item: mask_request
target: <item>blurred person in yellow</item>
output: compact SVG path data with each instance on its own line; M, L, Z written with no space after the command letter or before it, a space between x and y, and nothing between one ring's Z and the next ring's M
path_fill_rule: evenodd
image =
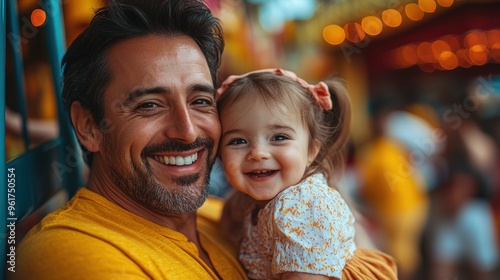
M366 208L361 210L366 215L373 220L377 231L375 241L379 248L393 256L397 260L399 277L403 280L413 279L421 263L420 247L420 240L427 218L429 199L426 181L420 170L426 163L418 157L429 156L439 149L435 148L431 151L423 152L407 144L413 140L420 141L422 147L439 143L436 141L429 141L432 137L430 133L434 131L423 120L411 114L399 110L401 105L397 103L393 97L381 97L373 103L373 139L367 144L361 148L357 156L358 169L360 176L360 196ZM417 131L423 132L419 137ZM403 139L407 136L411 139Z

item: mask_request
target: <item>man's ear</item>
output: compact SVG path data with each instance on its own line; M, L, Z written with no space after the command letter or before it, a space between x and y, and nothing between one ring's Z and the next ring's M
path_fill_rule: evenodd
M308 155L308 166L312 163L317 156L319 152L321 147L321 143L316 138L310 145Z
M90 152L95 152L99 151L102 138L102 133L98 126L94 121L91 112L87 109L83 108L79 102L76 101L71 104L70 111L71 120L73 124L76 134L81 144Z

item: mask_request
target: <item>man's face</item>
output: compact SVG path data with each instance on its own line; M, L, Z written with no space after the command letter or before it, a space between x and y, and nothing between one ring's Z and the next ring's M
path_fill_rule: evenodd
M102 130L103 138L96 160L103 160L100 165L107 170L97 172L132 199L156 211L171 213L182 213L195 211L204 201L207 195L210 170L215 159L220 133L220 127L214 99L215 91L205 57L195 42L189 37L146 36L123 41L112 47L107 57L112 78L103 98L104 118L100 124L106 123Z

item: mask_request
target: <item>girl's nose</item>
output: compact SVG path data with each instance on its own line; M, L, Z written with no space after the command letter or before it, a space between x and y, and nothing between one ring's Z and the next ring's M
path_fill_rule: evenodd
M247 156L247 160L253 161L257 161L269 159L270 158L270 154L266 148L262 145L256 145L252 147Z

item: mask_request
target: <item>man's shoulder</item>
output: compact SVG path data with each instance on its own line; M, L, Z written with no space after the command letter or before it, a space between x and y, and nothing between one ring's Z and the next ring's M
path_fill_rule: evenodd
M116 247L111 245L110 243L73 228L56 227L52 228L43 228L43 224L39 224L25 237L15 252L17 256L16 271L14 279L29 279L33 275L37 275L41 277L40 279L48 279L54 277L61 279L79 274L84 275L92 275L97 269L107 271L112 271L120 265L124 265L131 261Z

